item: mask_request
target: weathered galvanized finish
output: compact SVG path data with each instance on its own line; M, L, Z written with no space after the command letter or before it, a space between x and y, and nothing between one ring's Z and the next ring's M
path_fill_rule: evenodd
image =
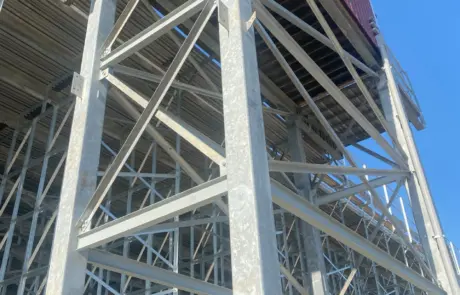
M180 166L182 170L181 181L152 179L153 187L166 197L172 187L179 193L213 176L205 162L210 159L225 168L225 152L209 152L227 149L228 172L232 191L230 203L233 237L229 238L228 216L216 227L217 219L227 213L207 205L177 221L161 224L173 228L195 226L181 232L179 241L172 237L170 251L164 249L161 239L168 233L144 233L156 237L147 242L125 238L105 247L105 251L123 253L131 259L147 251L147 261L165 263L162 267L174 267L183 275L191 274L195 279L185 280L203 286L220 288L195 280L200 279L228 288L237 283L235 293L277 293L280 280L285 291L292 293L293 287L302 295L308 291L300 283L314 261L307 254L303 269L296 264L296 258L301 256L303 241L312 235L299 230L293 215L276 207L271 216L270 189L267 185L266 150L278 161L296 160L293 152L289 151L286 118L295 113L299 115L298 147L308 151L300 162L323 164L341 156L296 87L277 62L257 33L251 34L255 15L246 8L240 23L234 22L232 52L220 51L217 17L213 17L200 36L197 47L193 49L165 98L162 108L178 109L181 118L173 124L156 115L134 149L130 166L111 188L100 215L105 222L145 206L141 196L151 185L145 186L146 171L152 171L154 161L159 174L166 175ZM22 123L29 124L37 115L37 106L48 98L50 104L62 104L68 97L69 79L65 75L75 71L84 74L89 70L79 68L87 21L91 11L87 0L14 1L6 1L0 16L0 167L4 165L12 130ZM37 256L27 276L15 275L24 242L15 247L13 263L7 266L7 285L27 280L26 287L40 295L46 283L42 273L47 267L52 237L46 233L52 226L56 214L51 214L61 198L61 209L57 235L73 234L72 221L72 204L84 203L88 193L68 184L81 180L81 174L66 172L66 180L60 196L62 177L57 159L51 159L49 166L57 182L50 184L50 193L44 201L46 208L40 212L37 234L42 233L42 251L35 249L32 257ZM392 232L392 223L386 221L381 228L375 221L382 217L365 203L365 190L340 174L336 177L327 174L314 176L311 193L321 198L327 195L337 198L337 192L350 199L322 203L314 212L324 211L333 218L324 219L323 229L334 227L340 232L336 218L356 231L345 244L353 248L356 235L363 235L361 224L385 237L388 251L396 254L401 246L401 238ZM123 61L123 66L103 77L115 77L144 96L150 96L158 84L196 20L195 15L181 24L182 34L173 29ZM128 105L111 80L107 78L113 88L109 90L105 118L87 118L94 124L81 133L98 135L103 131L104 148L100 153L88 153L81 161L76 151L84 138L72 138L69 153L75 155L67 163L67 167L83 166L102 175L139 114L138 106ZM378 132L384 131L374 113L362 96L332 45L305 30L274 12L276 20L310 57ZM286 49L286 45L274 40L299 82L311 95L324 119L347 146L369 137L351 115L342 108ZM377 70L380 66L364 57L371 44L354 20L367 12L353 11L351 15L342 0L328 1L342 13L339 23L333 14L325 15L342 48L359 63ZM113 44L115 49L162 17L153 10L152 5L164 16L186 1L182 0L117 0L117 16L122 15L127 3L138 6L127 8L132 15ZM168 294L161 286L130 278L134 274L140 275L139 264L120 276L106 271L87 270L92 281L85 293L101 294L103 286L115 295L129 290L141 294ZM323 250L326 261L328 286L331 293L338 294L352 253L339 242L340 234L330 230L330 236L321 235ZM49 121L45 118L36 125L31 165L27 170L26 186L33 191L43 176L38 169L48 136ZM79 282L58 287L73 271L58 272L66 262L53 263L47 292L69 294L64 290L76 289L79 295L84 272L76 271L72 279ZM289 12L312 27L319 27L317 20L305 1L276 0ZM27 227L35 193L25 189L14 234L20 241ZM394 256L396 263L391 266L386 256L380 256L380 265L405 271L404 258L412 265L413 256L405 256L408 250ZM71 126L66 123L51 155L66 151ZM408 279L426 289L432 288L427 280L401 273L403 278L396 281L397 288L406 288ZM53 256L74 248L75 238L66 236L54 246ZM274 218L279 253L284 256L281 275L270 237ZM79 100L75 129L80 128L85 118L102 111L96 107L86 114ZM279 171L270 174L295 191L303 189L290 174L281 179ZM252 49L244 42L244 57L236 44L241 37L255 40L257 63ZM375 97L375 81L358 65L358 72ZM367 46L356 47L342 24L350 24L357 38ZM372 250L369 258L383 253L382 243L376 248L368 243L366 247L355 247L358 251ZM152 137L161 148L155 160L147 161L151 153ZM82 268L86 260L83 256L67 255L68 260L77 261L74 266ZM224 100L220 92L222 81L220 64L225 66L230 64L224 77ZM64 121L69 108L62 108L58 112L57 125ZM224 113L228 139L225 148L218 145L223 141ZM184 139L178 150L173 148L177 135ZM94 176L90 179L80 187L94 188ZM251 61L252 67L236 66L237 61ZM366 259L358 273L359 277L371 263ZM378 269L383 283L388 272ZM230 262L230 246L233 253L234 273ZM349 289L361 287L354 279ZM169 285L177 288L184 287L177 281ZM175 251L177 243L187 251ZM79 201L71 199L78 189ZM173 97L180 91L181 103ZM24 170L16 165L13 174ZM194 287L190 290L215 293ZM175 263L179 255L185 264ZM242 72L250 73L249 78L241 77ZM369 22L365 16L362 20L363 27ZM98 151L97 144L86 146ZM419 271L416 264L407 268ZM137 178L126 181L127 174ZM172 260L160 255L166 252ZM48 87L56 78L61 80ZM48 230L41 229L46 221ZM17 159L25 161L21 153ZM153 290L142 290L150 285ZM257 98L263 97L263 106ZM244 4L252 1L238 0ZM11 206L4 212L11 213Z

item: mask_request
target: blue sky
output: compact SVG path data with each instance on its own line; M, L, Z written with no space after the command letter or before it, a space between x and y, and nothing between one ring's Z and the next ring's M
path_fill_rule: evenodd
M460 160L458 155L460 140L460 90L460 71L460 19L457 14L460 9L460 1L456 0L433 1L425 0L373 0L373 6L378 18L378 22L387 42L409 75L421 104L427 124L427 129L414 133L436 205L447 237L460 247L460 230L459 226L460 202L460 194L457 185L460 181Z

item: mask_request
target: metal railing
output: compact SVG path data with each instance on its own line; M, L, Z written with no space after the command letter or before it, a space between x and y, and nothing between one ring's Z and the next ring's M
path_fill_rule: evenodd
M420 114L420 118L423 124L425 124L420 103L414 89L410 79L407 73L401 65L399 61L395 56L389 47L385 45L386 49L389 54L389 58L394 76L397 83L401 91L409 98L409 102L415 107Z

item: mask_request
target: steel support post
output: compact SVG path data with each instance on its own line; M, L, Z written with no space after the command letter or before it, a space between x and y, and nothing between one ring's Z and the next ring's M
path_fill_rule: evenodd
M53 143L54 131L57 117L59 109L56 107L54 107L48 137L45 153L45 157L43 161L40 178L40 180L37 192L35 205L33 213L33 217L31 222L28 240L24 257L22 273L24 275L28 271L29 267L29 260L32 254L37 225L41 207L40 200L41 202L41 196L45 187L46 175L48 167L49 153L52 147L51 144ZM27 277L22 277L20 283L18 287L18 294L22 295L24 292Z
M221 5L218 13L229 21L225 24L219 24L222 71L224 122L225 126L225 137L228 180L228 190L232 271L233 294L282 294L280 280L280 271L276 246L272 201L271 196L262 109L254 31L250 23L253 9L251 0L236 0L226 9Z
M393 283L394 294L396 295L400 295L400 292L397 277L394 273L391 273L391 275L392 279L389 281ZM393 256L390 249L389 240L391 239L391 235L389 238L384 237L385 241L385 245L388 253L389 254Z
M157 148L156 143L153 143L153 147L151 155L152 155L151 163L152 167L152 173L156 173L157 167ZM147 250L147 255L146 262L148 265L152 265L153 261L153 253L148 248ZM154 236L153 234L149 234L148 236L147 234L147 244L150 248L154 246L153 241L154 243ZM150 289L151 287L151 282L149 281L145 281L145 295L150 295L151 293ZM152 190L149 195L149 204L151 205L155 203L155 195ZM152 187L155 189L156 182L153 178L152 181Z
M308 283L308 284L303 287L307 288L309 294L327 294L326 269L324 261L321 241L320 232L304 221L300 221L300 227L305 251ZM303 138L297 124L298 118L292 118L288 120L288 143L292 161L304 163L306 162L306 157ZM310 174L301 173L303 174L296 173L294 176L294 180L295 184L307 200L313 203L315 201L311 193L311 185Z
M383 295L383 291L380 287L380 281L379 279L380 275L380 271L378 270L376 265L374 261L370 261L371 263L371 270L373 274L375 281L375 285L377 292L378 295ZM369 230L370 220L369 222L366 226L366 222L364 222L365 236L368 241L369 239L369 235L368 228Z
M283 211L280 215L281 223L281 234L277 235L279 241L278 242L278 250L281 255L284 256L284 264L282 263L281 262L282 267L286 269L286 273L290 274L291 272L291 268L290 264L288 241L289 236L287 235L286 228L285 214ZM283 289L285 293L287 288L288 290L288 295L292 295L293 294L292 283L291 285L287 279L286 281L284 285L284 280L283 283ZM285 275L287 277L285 278L289 277Z
M19 130L15 129L12 138L8 153L7 158L5 162L5 167L4 172L2 176L3 177L0 186L0 203L2 202L5 189L9 177L8 176L9 172L11 169L10 167L13 156L15 149ZM3 211L4 210L0 211L0 215L1 217Z
M77 251L77 240L78 230L75 225L83 210L89 201L96 187L98 166L105 109L106 89L105 83L99 81L100 67L101 46L111 30L114 20L116 5L115 0L93 0L89 15L81 68L81 74L84 78L85 86L81 97L76 97L76 104L74 113L66 165L62 187L58 214L47 282L47 294L83 294L85 274L87 260L84 254Z
M136 179L137 178L132 178L129 183L128 191L127 195L126 204L126 214L130 214L132 210L132 201L133 189ZM130 247L130 242L129 238L125 238L123 242L123 257L128 257L128 255ZM125 292L126 276L125 274L121 274L120 287L120 292L123 293ZM134 150L130 157L131 166L135 167L135 160L136 154Z
M4 246L3 256L2 258L0 270L0 282L5 278L6 271L9 265L9 261L11 261L10 252L12 246L15 229L17 221L17 218L22 197L24 184L27 172L27 169L34 141L35 130L37 123L37 118L35 118L29 130L30 134L27 141L27 147L24 158L20 175L17 181L18 185L16 192L16 196L15 201L13 206L13 210L9 227L1 243L0 250ZM10 193L11 194L15 193L13 188ZM5 290L6 288L6 284L2 289Z
M179 265L180 237L180 233L178 228L170 233L171 241L173 242L172 249L173 250L170 254L170 261L173 265L173 270L175 273L179 273ZM175 173L174 193L179 194L181 190L181 171L179 163L176 162ZM177 93L177 114L180 118L181 112L182 92ZM181 137L176 133L176 153L180 155L181 151ZM174 288L173 295L179 294L177 288ZM179 222L179 215L173 218L175 222Z
M381 78L383 89L380 93L382 102L387 120L392 123L396 131L397 137L408 157L408 165L412 174L408 181L409 194L411 198L412 210L421 241L427 257L439 282L444 290L449 294L460 294L460 290L453 266L450 260L448 248L443 237L443 233L439 219L432 199L431 194L418 153L406 113L405 112L402 99L394 76L383 36L379 33L376 37L384 63L384 74Z
M305 253L303 244L301 240L300 233L300 221L296 216L295 218L295 227L294 232L298 251L298 255L297 259L299 260L301 276L302 280L303 286L306 286L308 283Z

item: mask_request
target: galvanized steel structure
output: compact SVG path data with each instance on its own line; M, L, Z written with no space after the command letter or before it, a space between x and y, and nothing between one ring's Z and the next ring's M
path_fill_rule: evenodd
M379 294L460 294L457 249L445 239L411 131L424 129L423 117L408 77L390 51L374 21L363 22L363 12L353 13L353 1L331 0L154 0L10 0L0 1L0 164L4 170L0 183L1 248L0 294ZM373 158L378 167L362 166L359 154ZM369 3L365 3L362 12L372 11Z

